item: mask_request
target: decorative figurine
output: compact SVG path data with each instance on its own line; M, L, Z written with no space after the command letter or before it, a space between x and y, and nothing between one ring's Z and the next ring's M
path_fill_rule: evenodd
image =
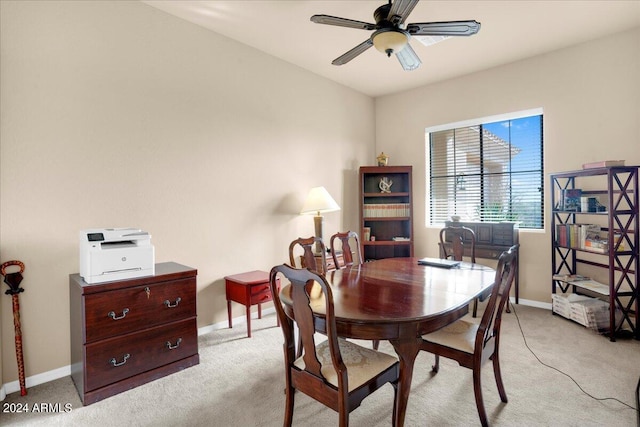
M393 183L393 181L386 177L382 177L380 181L379 186L381 193L391 193L391 187Z
M382 153L378 156L377 155L377 160L378 166L387 166L388 161L389 157L384 152L380 152Z
M12 296L15 334L15 343L21 396L27 395L27 391L25 383L25 377L23 355L22 337L20 320L19 294L25 290L19 286L23 278L22 274L26 266L21 261L14 260L3 263L0 267L0 273L5 277L4 282L11 288L4 293ZM6 273L6 268L14 265L19 267L19 272Z

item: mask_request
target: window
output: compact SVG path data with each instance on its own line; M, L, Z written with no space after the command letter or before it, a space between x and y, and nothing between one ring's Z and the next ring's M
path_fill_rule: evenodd
M531 110L526 112L427 129L427 150L429 170L429 187L430 225L442 224L454 215L460 216L462 221L494 222L499 221L516 221L520 228L543 229L543 116L541 110Z

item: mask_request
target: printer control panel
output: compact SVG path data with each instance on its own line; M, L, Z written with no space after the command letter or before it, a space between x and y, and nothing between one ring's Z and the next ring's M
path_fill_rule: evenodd
M88 241L104 241L104 234L102 233L88 233L87 236Z

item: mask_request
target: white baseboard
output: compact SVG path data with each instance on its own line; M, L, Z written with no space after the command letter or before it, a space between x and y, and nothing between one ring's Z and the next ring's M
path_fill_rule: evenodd
M221 329L228 328L228 321L222 321L224 322L219 322L211 325L202 327L198 329L198 336L217 330ZM247 316L243 315L232 319L232 324L246 324L246 317ZM274 307L269 307L271 308L262 309L262 313L263 315L272 313L276 312ZM254 313L252 311L252 316Z
M28 377L24 380L27 388L32 387L71 375L71 367L68 365L49 371ZM0 401L4 400L7 394L9 394L20 391L19 381L18 380L0 385ZM198 329L198 336L220 329L228 328L228 320L210 325L202 327ZM551 310L553 306L549 303L544 303L536 301L523 299L519 299L519 304L522 305ZM233 319L233 324L246 324L246 316L242 315ZM267 314L275 312L275 308L271 307L263 310L263 314ZM510 298L512 303L515 303L515 298Z
M72 373L69 365L25 378L25 386L28 388L51 381L68 376ZM20 391L20 385L18 380L2 385L7 395L9 394Z
M33 387L45 383L59 379L71 375L71 369L70 365L52 370L25 378L25 384L27 388ZM8 394L20 391L20 385L18 380L0 385L0 401L4 400ZM217 330L225 328L228 328L228 321L223 321L207 326L202 327L198 329L198 336ZM243 315L233 319L233 324L246 324L246 316ZM273 307L262 310L263 315L275 312L275 309Z
M519 298L518 304L521 305L529 306L543 309L552 310L552 305L551 303L547 303ZM515 298L510 296L510 300L512 304L515 304Z

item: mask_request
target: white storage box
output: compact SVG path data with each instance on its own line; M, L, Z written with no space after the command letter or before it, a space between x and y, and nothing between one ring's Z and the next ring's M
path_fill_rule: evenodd
M552 294L552 308L553 312L578 323L584 326L599 332L609 332L609 303L599 299L577 294ZM616 323L618 327L622 319L620 310L616 309Z
M598 299L588 299L590 300L580 301L571 305L571 319L583 325L592 329L599 330L599 326L603 326L608 324L609 316L609 304Z
M553 312L571 320L572 306L578 302L593 299L587 296L580 295L576 294L552 294L552 308Z

